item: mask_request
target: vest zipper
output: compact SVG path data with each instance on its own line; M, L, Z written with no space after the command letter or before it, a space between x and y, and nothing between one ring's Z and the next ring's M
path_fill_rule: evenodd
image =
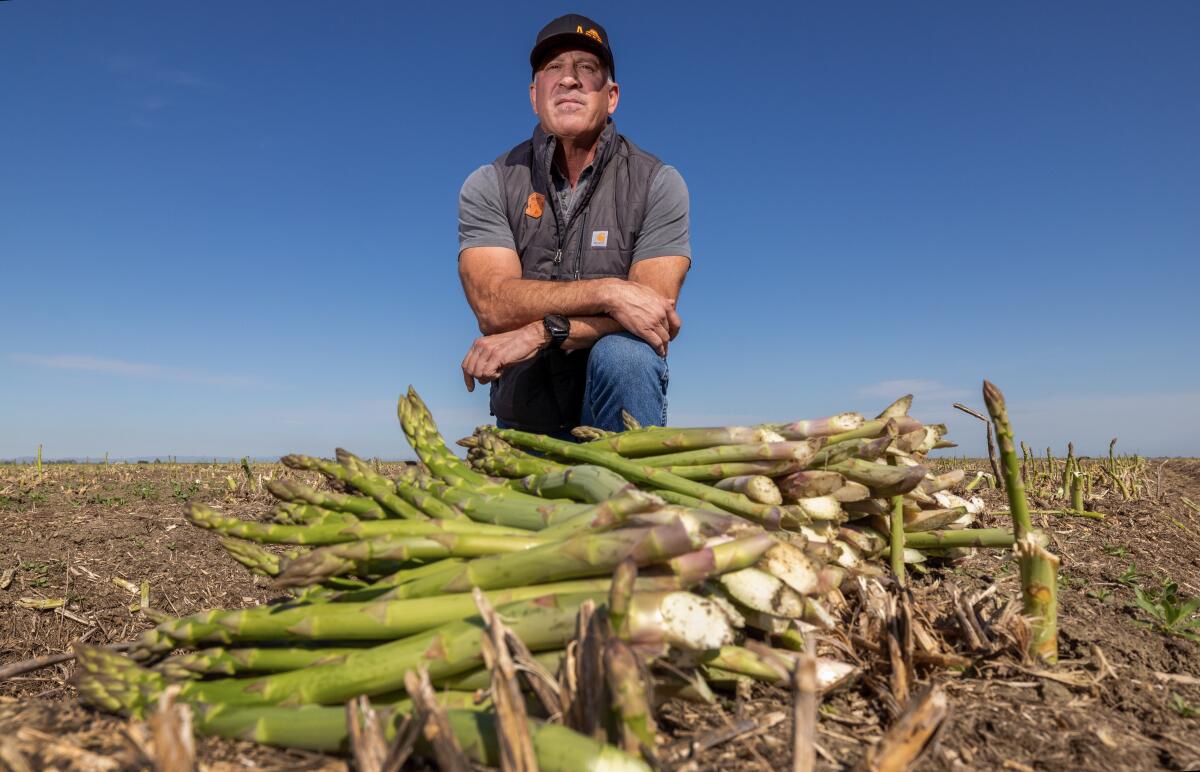
M581 269L582 257L584 246L584 242L586 231L586 213L581 215L579 242L579 248L578 248L575 262L574 275L575 280L579 280L581 276Z
M563 251L561 246L557 251L553 261L555 265L561 264L562 260L562 253Z

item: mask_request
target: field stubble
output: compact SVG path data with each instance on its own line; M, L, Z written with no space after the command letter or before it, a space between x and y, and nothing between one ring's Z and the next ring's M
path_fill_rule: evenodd
M952 710L923 766L927 769L1187 769L1200 767L1200 643L1159 631L1136 601L1135 588L1153 591L1172 580L1182 596L1200 596L1200 515L1186 502L1200 500L1200 459L1172 459L1162 467L1160 488L1133 502L1111 494L1091 505L1109 516L1102 521L1035 515L1035 523L1052 536L1053 551L1060 556L1060 664L1051 672L1004 657L983 658L961 673L942 669L918 672L923 684L932 679L945 685ZM276 464L225 465L170 464L46 465L39 477L30 466L0 466L0 667L31 657L60 653L80 639L96 644L125 641L153 624L141 610L144 582L150 607L178 616L209 608L257 605L279 593L229 558L212 534L189 526L182 513L186 502L202 502L229 515L257 519L274 504L260 486L264 478L292 478L320 487L319 475L298 473ZM0 737L24 737L42 748L40 762L67 768L131 768L138 765L136 748L125 732L125 721L81 708L68 681L74 664L68 661L0 682ZM868 680L826 700L817 734L823 769L856 764L891 719ZM972 558L913 577L914 600L934 625L952 625L951 588L966 595L991 590L999 597L1018 597L1018 580L1009 554L984 550ZM739 721L790 713L791 695L782 689L758 684L709 708L675 700L664 708L661 728L673 741L708 734ZM343 760L315 754L275 750L246 742L199 740L199 758L210 768L343 769ZM715 746L697 756L698 769L777 769L790 763L787 721L767 730ZM61 610L26 608L46 599L66 599ZM1000 492L981 491L993 508L1005 506ZM990 515L980 525L1007 526L1008 515ZM1061 502L1039 501L1035 491L1031 503L1036 510L1062 506ZM987 461L969 460L954 463L986 471ZM401 466L384 463L381 472L394 474Z

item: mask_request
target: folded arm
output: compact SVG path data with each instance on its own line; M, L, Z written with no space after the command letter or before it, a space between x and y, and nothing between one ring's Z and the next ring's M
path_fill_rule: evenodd
M682 323L674 307L691 259L681 256L667 256L641 260L632 265L628 280L612 278L571 281L522 280L519 259L514 250L495 247L465 248L459 258L459 271L464 290L484 337L477 339L463 361L464 380L471 391L475 380L485 383L497 378L502 368L533 357L548 341L541 321L548 314L561 314L571 319L571 335L563 345L566 350L586 348L605 335L625 330L639 336L665 357L669 341L677 336Z

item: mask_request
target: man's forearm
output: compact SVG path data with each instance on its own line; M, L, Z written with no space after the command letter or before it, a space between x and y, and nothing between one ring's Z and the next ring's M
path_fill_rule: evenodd
M608 312L612 287L624 280L612 278L565 281L536 280L512 278L496 282L492 290L494 297L484 304L489 312L479 320L485 334L509 331L541 319L550 314L559 314L570 317L598 317Z
M570 335L562 345L565 350L575 350L589 348L598 340L606 335L624 331L623 327L609 316L580 316L578 317L570 317Z

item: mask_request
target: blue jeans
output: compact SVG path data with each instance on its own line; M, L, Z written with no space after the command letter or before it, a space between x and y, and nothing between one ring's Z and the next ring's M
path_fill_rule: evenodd
M623 431L625 427L621 418L621 409L626 410L644 426L666 426L668 370L666 359L658 355L645 341L626 331L601 337L594 345L589 354L586 383L580 424L610 431Z

